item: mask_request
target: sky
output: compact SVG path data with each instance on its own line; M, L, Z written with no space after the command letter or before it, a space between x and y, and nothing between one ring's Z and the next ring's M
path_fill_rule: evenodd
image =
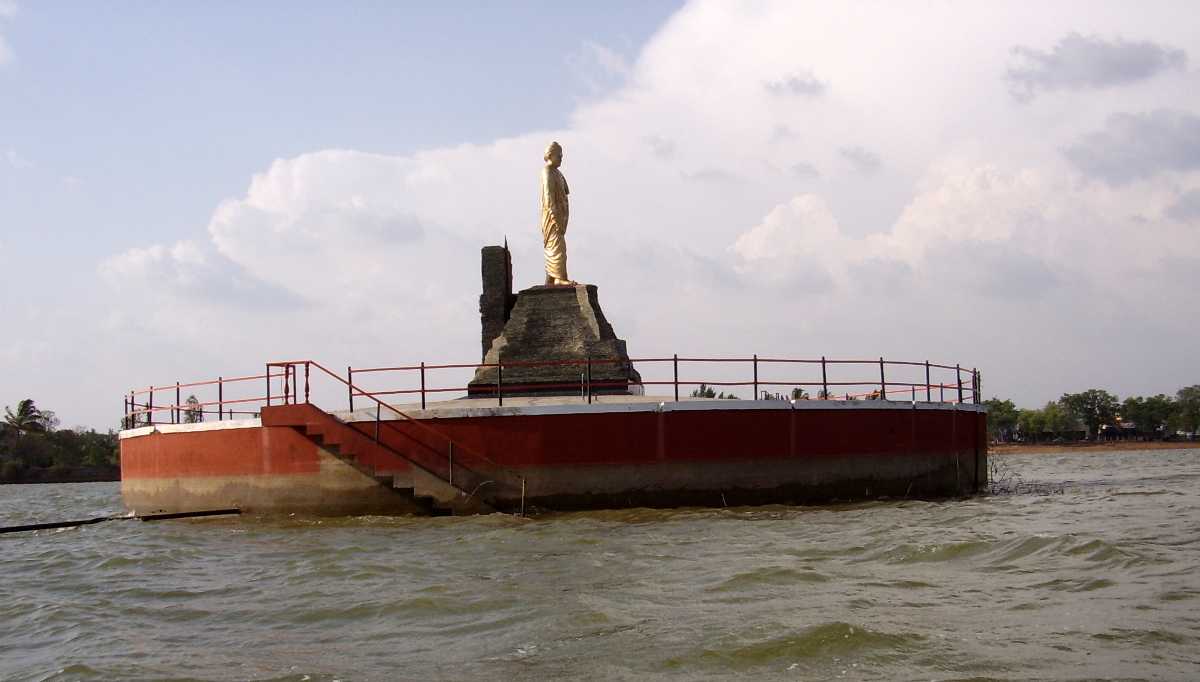
M573 204L568 235L571 277L597 285L606 314L634 357L670 355L873 358L957 363L982 370L985 392L1033 408L1064 394L1098 386L1123 396L1168 393L1200 381L1200 11L1190 2L921 3L707 2L439 4L366 3L40 3L0 1L0 405L31 397L69 425L116 426L122 394L134 387L253 373L272 360L310 358L336 368L477 360L479 352L479 247L509 240L518 289L543 280L537 194L544 147L560 141Z

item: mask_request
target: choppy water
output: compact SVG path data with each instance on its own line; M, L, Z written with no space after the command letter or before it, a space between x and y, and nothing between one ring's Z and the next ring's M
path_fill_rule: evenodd
M149 523L122 521L58 531L0 536L0 680L172 679L255 680L790 678L899 679L1196 679L1200 674L1200 450L1001 458L1026 483L1017 494L938 503L902 501L819 508L769 508L581 513L525 519L500 516L471 518L227 519ZM121 512L116 483L0 487L0 526Z

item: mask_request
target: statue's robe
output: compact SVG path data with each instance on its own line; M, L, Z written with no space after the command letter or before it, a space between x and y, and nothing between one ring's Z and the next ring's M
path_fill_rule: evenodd
M541 226L544 248L546 276L559 280L568 280L567 271L567 259L565 235L569 218L568 185L563 175L557 168L545 166L542 173L541 212Z

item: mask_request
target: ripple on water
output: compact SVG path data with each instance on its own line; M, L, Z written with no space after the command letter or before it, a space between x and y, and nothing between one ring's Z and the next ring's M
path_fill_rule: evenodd
M1047 589L1055 591L1078 592L1088 592L1108 588L1117 585L1115 581L1103 578L1063 578L1038 583L1028 586L1033 589Z
M1112 642L1125 642L1135 644L1139 646L1152 646L1160 644L1183 645L1196 641L1195 637L1160 629L1145 630L1137 629L1114 629L1106 632L1092 635L1094 639Z
M827 576L812 570L801 570L776 566L772 566L739 573L710 588L711 592L740 592L760 587L775 586L783 586L808 583L822 583L830 581Z
M1169 602L1184 601L1186 600L1195 599L1200 595L1200 591L1192 590L1182 589L1165 592L1157 596L1158 601Z
M664 668L675 669L717 667L722 668L747 669L785 662L822 662L852 656L868 660L889 660L912 654L922 648L925 637L917 633L891 633L870 629L840 621L835 621L811 627L796 633L748 642L743 637L729 637L713 645L695 649L681 656L673 657L664 661Z
M959 542L924 544L902 544L866 557L861 561L876 562L880 561L891 564L905 564L951 562L967 559L982 554L992 547L992 542L980 540L968 540Z

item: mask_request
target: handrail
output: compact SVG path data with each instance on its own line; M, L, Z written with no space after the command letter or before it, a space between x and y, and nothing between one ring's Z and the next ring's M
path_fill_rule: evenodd
M271 367L289 367L304 366L304 402L308 405L310 390L309 367L315 367L353 391L374 401L377 406L376 422L379 423L379 409L384 408L406 420L424 432L443 440L449 444L453 451L460 450L469 456L487 463L497 470L509 475L524 488L524 477L512 470L496 462L486 455L463 445L436 428L379 399L375 394L364 391L348 380L333 372L318 362L311 360L301 360L267 363ZM453 485L453 468L455 464L450 454L446 461L450 471L449 484ZM298 385L293 384L293 398L299 403ZM458 467L477 475L481 474L459 462ZM432 447L422 444L428 450L436 452ZM287 399L286 382L284 399ZM284 371L283 376L288 376L288 371ZM378 431L375 438L378 442Z
M201 419L215 411L219 419L241 415L257 415L257 411L226 409L229 405L269 404L274 397L271 381L283 378L286 393L288 386L297 386L296 366L316 366L346 387L350 410L356 398L369 398L417 424L422 422L381 401L380 396L419 395L421 409L426 407L427 397L448 393L465 393L479 397L495 397L502 406L505 391L516 392L536 389L578 392L581 399L591 403L594 389L624 388L629 382L592 380L592 369L616 364L653 366L670 363L668 378L641 380L639 386L672 386L675 400L680 400L679 387L705 385L718 387L751 386L754 390L753 400L763 399L763 388L790 386L803 389L816 389L816 400L847 400L865 397L887 399L889 393L903 392L912 401L951 403L980 402L980 372L976 369L940 363L875 359L683 356L676 355L638 358L600 358L429 364L424 363L362 368L347 367L346 378L311 360L291 360L267 363L265 373L205 381L177 382L130 390L123 397L126 426L155 423L155 416L169 411L171 423ZM492 392L481 395L477 389L462 385L442 386L428 384L427 373L439 370L495 368L498 375ZM505 370L531 367L577 367L580 371L579 382L530 384L504 379ZM753 378L738 380L728 378L694 379L681 376L679 363L752 365ZM356 373L420 372L420 388L395 387L369 391L352 381ZM760 366L820 366L820 377L787 381L759 375ZM225 386L264 380L268 383L266 395L226 399ZM878 373L878 378L829 377L828 367L856 365ZM198 401L189 405L182 402L182 389L216 386L217 400ZM925 369L924 381L907 375L887 379L887 368ZM155 406L158 393L175 390L175 401ZM840 396L833 395L833 390L857 387L868 388L865 392L845 392ZM933 371L953 373L948 380L930 375Z

